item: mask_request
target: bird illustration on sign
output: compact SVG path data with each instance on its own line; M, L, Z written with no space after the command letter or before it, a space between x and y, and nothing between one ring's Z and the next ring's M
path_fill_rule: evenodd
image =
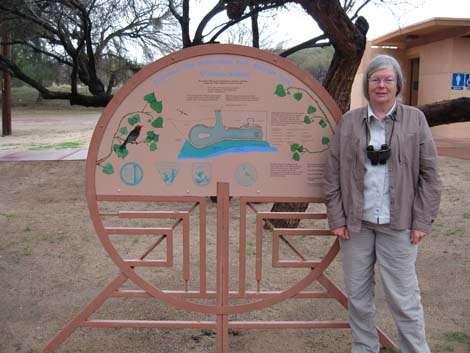
M143 143L147 145L150 152L155 152L158 148L159 134L157 130L163 128L164 118L160 115L163 111L163 102L158 100L153 92L144 96L145 105L144 110L128 113L121 117L120 121L112 139L109 153L103 157L97 160L96 164L101 167L104 174L114 174L115 170L115 166L111 162L105 163L113 154L123 160L127 158L129 154L129 146ZM145 111L146 106L150 106L151 111Z
M142 125L137 125L127 136L125 140L119 147L121 150L125 148L128 143L135 144L139 143L137 141L137 140L139 137L142 129Z

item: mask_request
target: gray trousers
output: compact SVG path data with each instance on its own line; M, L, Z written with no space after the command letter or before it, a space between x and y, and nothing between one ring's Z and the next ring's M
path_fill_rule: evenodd
M424 316L415 268L415 264L417 253L417 246L410 243L410 230L399 231L393 230L387 225L375 225L364 221L360 232L349 232L350 240L341 240L341 245L345 286L348 297L348 306L349 320L352 332L352 353L378 353L380 349L376 327L374 295L375 282L374 277L374 266L376 262L381 276L388 305L397 326L400 342L400 349L402 353L431 353L425 338Z

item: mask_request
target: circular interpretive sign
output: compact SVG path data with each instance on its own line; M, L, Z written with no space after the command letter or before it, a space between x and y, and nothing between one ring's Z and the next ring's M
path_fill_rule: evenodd
M291 62L276 55L253 48L231 45L214 44L185 49L165 57L144 68L124 86L107 106L97 125L91 142L87 167L89 177L93 177L96 195L215 196L217 182L228 182L233 196L316 197L321 196L321 182L326 156L340 113L333 100L318 82Z

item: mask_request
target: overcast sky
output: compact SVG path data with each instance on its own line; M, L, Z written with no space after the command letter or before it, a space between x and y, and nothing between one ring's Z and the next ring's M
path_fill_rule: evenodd
M422 22L435 17L466 18L470 19L470 0L418 0L417 3L422 2L422 7L410 7L402 11L396 11L401 14L398 20L393 17L390 12L382 8L374 8L373 6L366 8L363 14L367 19L370 24L370 28L368 38L373 39L393 31L397 30L401 27L405 27L417 23Z
M466 18L470 19L470 0L403 0L409 3L405 6L394 6L389 9L382 5L378 6L369 3L361 12L361 15L365 17L369 23L370 27L367 35L369 40L373 39L407 26L437 17ZM311 17L306 14L299 6L285 12L274 18L270 15L266 15L270 44L275 45L284 41L284 47L292 46L300 43L313 37L311 29L315 24ZM191 25L195 26L200 20L203 15L207 13L207 9L214 5L218 0L200 0L193 3L197 5L191 8ZM225 13L220 14L222 23L227 20ZM318 35L322 32L318 30L319 31L313 35Z
M411 5L399 7L395 6L389 9L383 6L376 6L369 4L361 11L361 15L366 18L370 26L368 34L368 39L373 39L407 26L437 17L466 18L470 19L470 0L407 0ZM310 24L312 20L310 17L301 11L291 11L279 17L280 24L279 29L282 33L278 33L280 37L285 36L289 38L289 43L296 44L309 39L305 32L305 24ZM289 28L287 32L284 29Z

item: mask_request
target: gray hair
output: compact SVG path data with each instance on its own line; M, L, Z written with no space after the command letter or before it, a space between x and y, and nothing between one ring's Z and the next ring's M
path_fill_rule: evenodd
M400 65L394 57L387 55L378 55L371 60L368 65L366 69L365 73L363 77L363 93L366 99L369 101L368 82L372 74L378 71L385 69L391 68L395 72L397 80L397 92L396 96L398 96L401 92L404 84L404 80L402 71Z

